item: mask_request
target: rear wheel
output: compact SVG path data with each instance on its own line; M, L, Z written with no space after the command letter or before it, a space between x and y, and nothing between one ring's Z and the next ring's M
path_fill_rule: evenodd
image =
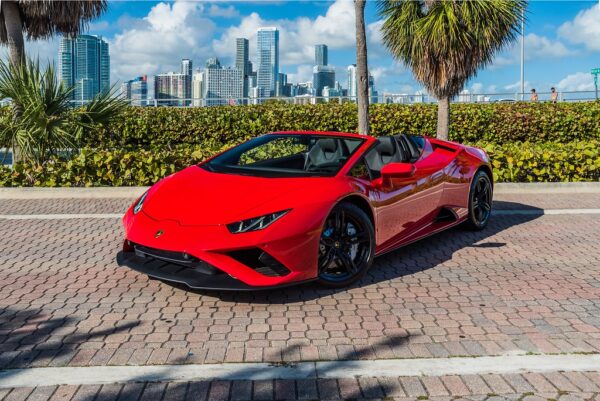
M334 208L326 220L321 237L319 249L318 282L323 285L335 288L345 287L364 276L372 264L375 251L375 244L373 224L365 212L355 205L348 203L341 203Z
M475 174L471 184L469 196L469 209L468 218L465 223L465 227L472 230L481 230L487 226L492 210L492 184L488 175L484 171L480 170Z

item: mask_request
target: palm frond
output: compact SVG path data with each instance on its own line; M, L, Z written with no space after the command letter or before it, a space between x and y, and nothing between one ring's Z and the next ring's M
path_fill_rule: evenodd
M379 13L385 20L382 27L384 43L394 56L411 68L416 78L430 93L439 98L456 96L468 80L475 76L479 69L490 64L497 53L513 42L519 33L522 14L526 7L526 0L427 0L423 1L401 0L378 0Z
M106 0L74 0L66 1L44 0L17 0L23 26L23 31L29 40L46 39L58 33L69 36L76 35L85 30L88 23L92 20L100 16L107 8L108 4ZM6 43L7 39L7 34L5 24L0 24L0 43ZM3 21L4 16L0 6L0 21Z
M67 87L58 78L54 66L50 64L42 68L38 61L27 60L17 67L4 61L0 61L0 98L11 98L20 111L11 122L9 127L0 133L0 147L18 147L20 156L41 166L50 156L55 155L61 150L76 148L78 139L84 132L89 133L107 124L126 107L126 102L114 95L114 90L99 95L87 105L74 109L70 103L75 86Z

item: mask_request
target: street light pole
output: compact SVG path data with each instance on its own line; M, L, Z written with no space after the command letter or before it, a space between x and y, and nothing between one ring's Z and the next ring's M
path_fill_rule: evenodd
M524 90L525 92L524 83L524 63L525 45L524 22L524 8L522 9L521 20L521 53L520 76L520 90L521 94L520 96L520 100L524 100Z

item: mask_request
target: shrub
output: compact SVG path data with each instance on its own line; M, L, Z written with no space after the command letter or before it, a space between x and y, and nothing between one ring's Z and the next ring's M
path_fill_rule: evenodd
M181 146L175 149L150 151L146 150L129 151L125 150L97 150L85 149L77 156L69 160L53 159L43 168L30 164L17 164L14 169L0 168L0 186L140 186L150 185L165 176L203 160L221 149L220 147ZM495 180L499 182L584 181L598 181L600 177L600 141L592 141L573 144L547 143L518 143L502 145L483 143L478 144L489 152L493 163Z
M266 132L282 130L323 130L355 132L357 126L356 105L352 103L334 103L311 105L285 105L275 103L253 106L227 106L196 108L128 108L122 117L110 124L108 129L83 138L80 146L106 149L126 147L133 148L149 148L153 146L169 149L182 144L208 146L220 146L226 143L236 143ZM513 103L479 104L456 104L452 106L450 139L471 144L478 141L501 143L518 141L567 143L577 140L600 140L600 102L560 103L536 103L519 102ZM373 105L371 112L372 131L376 135L390 135L404 132L434 135L436 128L436 105ZM0 128L7 125L7 108L0 110Z

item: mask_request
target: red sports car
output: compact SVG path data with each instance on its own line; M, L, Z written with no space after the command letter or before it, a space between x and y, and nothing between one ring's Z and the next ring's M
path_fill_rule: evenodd
M379 138L336 132L275 132L258 137L228 150L198 165L194 165L163 179L153 186L134 203L123 218L126 236L123 248L116 258L119 264L160 280L183 283L192 288L227 290L263 289L314 281L332 287L346 286L362 277L372 265L374 257L461 223L473 229L484 229L491 215L493 182L491 167L486 153L480 149L417 135L401 135Z

